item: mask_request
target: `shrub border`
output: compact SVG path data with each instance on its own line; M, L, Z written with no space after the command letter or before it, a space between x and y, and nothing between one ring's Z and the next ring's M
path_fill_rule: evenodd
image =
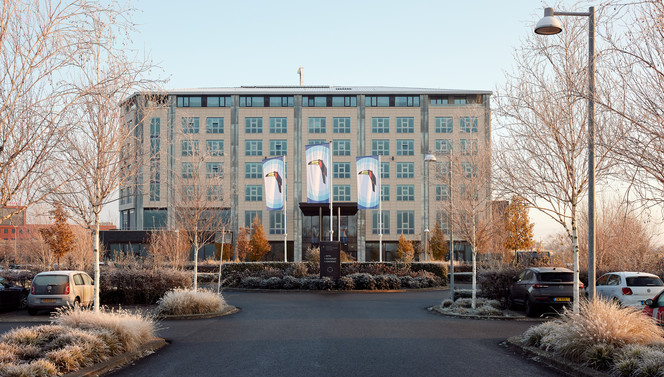
M241 309L234 306L228 305L225 309L217 312L207 313L194 314L182 315L161 315L154 317L161 320L182 320L205 319L219 317L238 313Z

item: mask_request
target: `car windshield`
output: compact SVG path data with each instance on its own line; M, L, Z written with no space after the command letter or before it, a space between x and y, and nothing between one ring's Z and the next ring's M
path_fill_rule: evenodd
M545 282L573 282L573 274L564 272L544 272L539 274L540 278L540 281Z
M656 277L640 276L635 277L626 277L627 286L632 286L636 287L645 286L663 286L664 284L660 278Z
M68 283L68 276L62 275L41 275L36 277L34 283L38 285L60 285Z

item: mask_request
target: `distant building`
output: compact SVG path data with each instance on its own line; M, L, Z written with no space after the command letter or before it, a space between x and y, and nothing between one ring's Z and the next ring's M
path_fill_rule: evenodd
M26 212L25 210L1 222L0 223L0 240L4 241L23 240L30 240L38 237L39 230L50 224L28 224L26 221ZM22 208L18 206L8 206L0 209L0 216L5 217L2 215ZM112 230L117 228L115 224L109 223L103 223L99 226L101 230ZM75 227L80 227L79 225L71 224Z
M190 175L191 161L204 152L213 157L207 163L208 173L222 175L224 184L219 188L228 200L226 208L220 208L230 219L232 234L237 235L240 227L249 226L256 215L261 219L275 255L283 255L284 218L281 211L266 211L263 194L262 159L283 154L287 165L287 227L289 260L301 260L306 249L329 233L329 204L306 204L306 171L303 167L305 146L331 141L333 164L329 171L334 181L333 191L334 211L333 228L335 240L344 237L349 253L359 261L378 260L379 215L377 210L357 211L355 160L357 156L380 155L383 181L382 194L383 240L384 260L389 260L402 233L413 241L421 239L425 225L438 221L447 229L444 201L449 201L449 188L444 182L431 180L430 190L427 184L428 167L424 161L424 154L437 152L441 165L453 148L469 151L478 148L490 148L490 91L387 87L289 86L251 87L172 90L166 93L148 93L157 109L146 112L146 93L136 94L125 101L127 125L134 126L144 160L135 162L141 166L140 173L120 189L119 207L122 230L144 231L173 228L174 184Z

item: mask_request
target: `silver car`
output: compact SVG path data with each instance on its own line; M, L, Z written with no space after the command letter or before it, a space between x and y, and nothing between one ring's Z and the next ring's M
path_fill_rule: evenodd
M82 271L49 271L37 274L33 279L28 299L28 311L30 315L35 315L40 310L52 310L59 307L70 305L83 305L87 306L93 304L94 292L93 280L88 274Z
M664 282L656 275L643 272L632 272L623 271L619 272L613 272L602 275L596 282L596 290L598 295L610 300L614 300L624 306L630 306L643 308L646 300L653 298L664 290Z

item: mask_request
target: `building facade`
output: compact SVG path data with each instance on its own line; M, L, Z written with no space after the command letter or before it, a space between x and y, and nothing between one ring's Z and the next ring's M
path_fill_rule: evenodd
M435 89L377 87L303 86L299 87L248 87L175 90L158 94L137 94L125 102L127 124L134 128L141 158L134 166L133 177L120 190L120 229L127 230L173 229L179 188L195 186L187 182L202 178L211 207L222 212L234 237L257 216L261 220L275 255L284 254L284 225L287 232L288 260L300 261L307 248L330 235L330 204L308 204L306 190L305 145L330 142L333 163L328 171L333 181L333 238L342 242L344 249L359 261L378 260L379 226L379 210L357 210L355 160L357 156L381 155L383 239L383 260L389 260L401 234L414 241L421 241L435 220L445 224L445 183L428 176L431 168L424 160L425 154L434 153L441 158L455 149L490 148L491 129L490 100L491 92ZM286 224L283 211L267 211L263 194L262 159L283 155L286 163L285 189L287 201Z

